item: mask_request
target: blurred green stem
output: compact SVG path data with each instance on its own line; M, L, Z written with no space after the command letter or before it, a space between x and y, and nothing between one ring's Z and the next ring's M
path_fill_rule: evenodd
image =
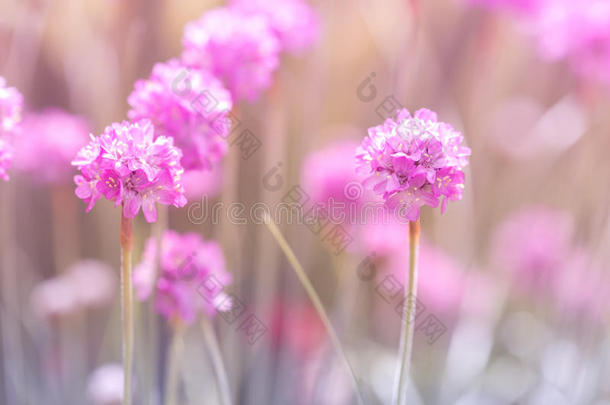
M406 392L408 384L411 354L413 343L413 330L417 291L417 267L420 233L420 220L409 222L409 266L408 283L405 289L401 336L400 340L399 357L400 361L396 376L396 380L394 385L395 391L393 395L393 404L400 405L406 403Z
M218 384L219 392L223 405L231 405L231 394L228 377L218 342L211 322L204 316L201 323L203 335L210 354L214 371Z
M123 360L124 382L124 392L123 405L131 405L131 380L133 356L133 342L134 332L133 309L132 284L132 260L133 242L132 219L124 216L121 209L121 224L120 235L122 255L121 270L121 299L123 330Z
M349 373L357 399L358 405L364 405L357 379L334 328L331 323L319 297L301 265L292 250L274 222L270 218L268 214L265 214L265 224L276 240L281 249L289 261L317 311L335 348L342 359Z
M172 338L168 358L168 366L167 370L165 388L164 405L176 405L178 390L178 366L179 358L183 348L183 338L185 327L180 321L177 321L172 324Z

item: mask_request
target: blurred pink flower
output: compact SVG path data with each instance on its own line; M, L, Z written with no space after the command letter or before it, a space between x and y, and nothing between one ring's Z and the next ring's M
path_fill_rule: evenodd
M221 79L229 89L235 101L246 99L252 101L256 99L263 90L270 86L273 73L279 64L279 57L280 45L272 30L267 19L260 15L246 14L231 8L216 8L203 14L199 20L187 24L184 31L182 61L186 66L207 70Z
M102 308L110 303L116 291L116 278L112 268L102 262L95 260L83 260L73 265L62 275L41 282L33 290L31 296L31 303L34 310L40 317L50 320L71 315L84 310Z
M123 373L123 367L119 364L106 364L97 368L90 376L88 381L86 394L88 401L95 405L121 405L123 402L123 388L124 384Z
M418 219L421 206L426 205L436 207L442 197L441 212L445 210L447 200L461 200L465 177L463 169L468 163L470 149L462 145L463 136L449 124L437 121L436 113L425 109L418 110L412 117L407 109L398 110L396 119L387 119L384 124L369 129L369 135L363 141L356 154L359 172L366 177L364 184L372 188L375 193L382 196L389 208L394 209L399 208L404 216L413 222Z
M183 207L186 203L183 187L180 182L183 169L179 162L183 152L173 145L173 138L164 136L155 136L153 125L146 119L134 123L128 122L116 123L106 128L104 133L98 137L91 136L91 142L78 152L72 163L79 168L81 174L74 177L76 185L76 195L88 203L87 211L91 210L97 200L102 196L115 201L116 206L123 204L123 213L128 219L137 216L141 206L147 222L155 222L157 217L156 203Z
M211 198L215 197L220 193L223 175L222 169L220 165L216 165L210 170L187 170L183 175L182 182L185 189L185 194L188 199L200 199L204 197Z
M606 0L588 0L584 1L564 0L544 0L539 10L530 23L532 30L538 41L542 55L551 60L567 59L577 73L584 76L610 83L610 3Z
M307 2L300 0L233 0L230 5L237 9L246 13L261 14L267 18L271 27L279 40L283 49L289 52L296 53L304 50L309 47L315 42L319 35L319 21L316 14Z
M5 79L0 75L0 179L7 180L9 179L7 172L10 167L13 158L14 140L17 131L17 127L21 120L21 112L23 108L23 97L18 90L12 87L7 87Z
M428 311L434 314L456 314L460 309L460 304L464 293L466 282L465 272L451 256L422 239L419 254L418 299ZM407 247L399 250L388 258L387 266L393 276L404 285L407 277L405 267L409 259L409 253Z
M232 108L232 101L230 93L216 77L206 71L186 68L177 60L173 59L165 63L158 63L154 66L151 76L145 80L140 80L135 83L135 88L128 98L131 109L128 113L130 120L150 119L159 133L173 137L177 146L183 150L181 162L185 170L211 169L227 153L227 144L225 139L229 134L230 127L218 124Z
M16 169L31 174L33 179L47 183L65 183L70 181L74 169L70 166L70 162L80 148L87 144L89 139L90 126L84 119L78 116L69 114L57 109L52 109L39 113L29 113L25 115L21 127L20 135L16 141L14 162ZM39 158L44 155L44 159Z
M151 237L147 242L141 263L135 268L133 278L138 300L145 300L150 297L154 288L155 306L158 312L169 319L179 319L188 324L194 323L198 314L202 312L209 316L214 316L217 311L225 311L230 309L231 303L229 297L221 290L232 281L232 277L226 270L224 257L221 248L216 242L204 241L202 237L195 233L188 233L181 235L172 231L166 231L162 238L162 252L160 260L160 273L155 275L155 264L157 249L157 242ZM209 291L205 288L209 288L215 291Z
M533 206L511 214L495 231L492 240L492 261L501 268L511 273L514 282L522 289L532 291L546 291L551 277L560 270L569 256L572 248L573 224L572 218L566 213L542 206Z

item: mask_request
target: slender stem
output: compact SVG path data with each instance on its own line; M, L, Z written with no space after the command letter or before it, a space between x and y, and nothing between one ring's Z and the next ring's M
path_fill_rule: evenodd
M418 254L420 234L420 220L409 222L409 269L408 282L405 289L401 336L400 341L399 356L400 360L397 371L395 385L395 390L392 403L396 405L401 405L405 403L406 399L406 393L409 377L411 354L413 343L414 316L416 307L417 287L417 270Z
M184 325L178 321L173 324L173 331L170 349L169 353L168 366L166 377L165 393L164 400L164 405L176 405L178 389L178 364L180 355L182 351L183 345Z
M133 310L132 283L132 258L133 242L132 219L126 218L121 209L121 224L120 235L122 255L121 270L121 299L123 330L123 360L124 382L124 392L123 405L131 405L131 381L133 357L133 341L134 333Z
M342 359L349 373L357 399L358 404L364 405L357 379L333 326L332 325L319 297L297 258L287 242L273 221L269 218L268 214L265 214L265 223L292 266L296 274L307 293L319 315L332 342L336 350Z
M232 405L231 394L227 372L223 361L222 356L216 335L209 320L204 316L201 323L202 330L207 347L208 347L212 362L213 367L218 383L222 405Z

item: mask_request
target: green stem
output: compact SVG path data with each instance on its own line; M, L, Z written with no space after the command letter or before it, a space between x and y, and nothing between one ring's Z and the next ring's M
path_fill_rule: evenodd
M179 322L175 322L172 329L173 331L169 353L168 366L166 377L165 390L164 405L176 405L178 389L178 362L183 346L184 325Z
M364 405L357 379L333 326L332 325L319 297L301 265L287 242L273 221L269 218L268 214L265 214L265 223L271 233L274 237L287 258L317 311L336 350L342 359L349 373L357 399L358 404Z
M211 323L206 317L203 317L201 325L204 338L210 354L214 371L218 382L219 392L223 405L232 405L231 394L227 372L223 360L219 345Z
M416 308L417 286L417 270L418 254L420 234L420 219L409 222L409 267L408 282L405 289L402 324L399 353L400 362L397 371L395 385L395 390L392 403L396 405L401 405L405 403L406 399L406 392L408 384L412 348L413 344L414 322L414 316Z
M132 220L124 216L122 211L121 216L121 225L120 234L122 255L121 270L121 299L123 330L123 360L124 382L124 390L123 405L131 405L131 381L133 358L133 346L134 332L133 309L132 282L132 261L133 241Z

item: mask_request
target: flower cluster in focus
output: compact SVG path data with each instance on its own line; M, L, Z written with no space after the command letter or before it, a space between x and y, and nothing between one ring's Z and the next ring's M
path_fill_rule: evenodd
M187 69L177 60L171 60L165 63L159 63L154 66L151 76L146 80L136 81L134 90L128 98L131 109L128 113L130 120L150 119L158 131L174 138L176 144L184 153L181 162L185 170L210 170L214 164L218 163L227 151L227 143L225 139L229 134L229 128L218 124L217 120L227 114L232 109L232 99L230 94L216 77L204 70Z
M73 177L77 186L76 195L88 203L87 212L101 196L114 201L116 206L123 204L123 215L130 219L137 215L141 207L147 222L155 222L157 216L156 203L181 207L186 204L183 187L180 182L183 171L180 161L182 153L173 143L173 138L164 136L155 136L153 125L147 119L132 123L128 122L116 123L106 128L103 134L98 137L91 136L91 141L78 152L72 164L78 167L82 174Z
M232 280L231 274L227 272L223 253L219 244L211 241L206 241L197 233L188 233L181 235L173 231L167 231L163 234L161 242L162 250L160 258L160 268L157 275L155 269L158 247L154 238L150 238L147 242L142 261L134 270L134 283L138 300L145 300L150 297L154 289L155 305L158 312L169 319L179 320L187 324L193 323L201 312L210 317L215 315L217 311L226 311L230 309L231 302L228 296L222 291L218 292L212 297L200 292L203 283L210 282L215 286L227 286Z
M21 119L21 113L23 106L23 96L14 88L6 86L6 82L4 78L0 76L0 179L8 180L8 176L7 171L10 167L13 157L13 144L18 125Z
M441 201L441 210L444 211L448 200L461 200L465 177L463 169L468 163L470 149L462 145L463 136L449 124L437 121L436 113L426 109L420 109L412 116L407 109L400 109L395 119L389 118L381 125L369 129L369 133L357 150L356 156L359 172L365 176L364 184L372 188L375 193L382 196L390 209L400 208L402 215L413 222L419 218L420 208L425 204L436 208Z

